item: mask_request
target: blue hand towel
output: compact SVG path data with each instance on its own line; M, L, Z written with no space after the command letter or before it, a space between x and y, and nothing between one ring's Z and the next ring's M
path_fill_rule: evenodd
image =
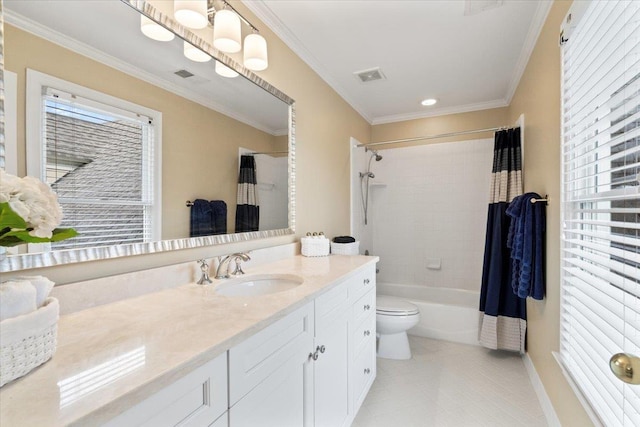
M201 199L196 199L191 207L190 216L190 237L194 237L205 236L213 234L212 209L208 201Z
M227 206L225 202L221 200L214 200L209 202L211 209L212 224L213 230L211 234L227 234Z

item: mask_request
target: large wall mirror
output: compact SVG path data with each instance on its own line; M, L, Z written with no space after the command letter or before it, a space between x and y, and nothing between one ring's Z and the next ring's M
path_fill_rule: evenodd
M96 1L4 0L4 68L7 171L19 175L36 175L52 184L64 206L64 227L75 227L81 235L62 244L22 246L2 258L2 271L9 271L257 239L294 233L295 137L294 100L210 45L205 30L190 31L177 24L166 7L173 2L128 0ZM235 228L240 161L249 158L257 179L259 222L251 231ZM141 34L141 20L144 15L174 33L171 41L155 41ZM209 55L202 63L186 58L185 48L195 47ZM212 231L201 225L202 215L216 215ZM224 77L214 71L216 66L228 66L233 77ZM140 148L129 149L128 138L141 139ZM125 239L131 230L142 230L133 242ZM139 182L121 170L132 167Z

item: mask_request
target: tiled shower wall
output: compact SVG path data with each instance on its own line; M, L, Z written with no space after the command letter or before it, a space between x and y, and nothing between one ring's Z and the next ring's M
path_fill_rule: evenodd
M484 139L450 143L432 144L413 147L379 150L384 160L371 163L377 185L370 187L369 226L364 230L371 234L362 240L372 239L371 253L380 257L378 280L382 282L418 284L428 286L463 289L476 291L480 290L489 191L493 152L493 141ZM439 269L427 268L428 264L439 265ZM355 192L354 196L359 201L360 193Z

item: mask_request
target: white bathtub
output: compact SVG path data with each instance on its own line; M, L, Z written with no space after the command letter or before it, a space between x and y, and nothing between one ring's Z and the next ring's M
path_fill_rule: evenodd
M378 283L377 288L378 294L395 296L407 300L419 307L420 313L420 322L407 332L412 335L475 345L479 345L477 340L479 321L479 292L456 289L440 288L407 284Z

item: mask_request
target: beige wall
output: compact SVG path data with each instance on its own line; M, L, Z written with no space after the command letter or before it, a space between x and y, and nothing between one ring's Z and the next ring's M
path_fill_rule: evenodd
M162 167L162 239L186 238L189 234L189 211L184 201L198 198L224 200L228 207L228 230L233 231L235 223L235 201L237 188L238 142L242 141L243 147L261 151L272 151L276 146L277 138L205 107L82 56L6 24L5 29L5 69L18 74L18 170L20 174L26 173L25 148L25 106L26 68L32 69L162 112L163 116Z
M573 1L557 0L552 7L509 108L509 117L512 122L521 114L525 115L525 158L524 168L525 190L549 195L550 202L547 208L546 281L547 289L544 301L528 301L528 332L527 337L528 351L563 426L587 426L592 424L564 377L551 352L559 350L560 310L560 140L561 135L560 78L560 50L558 45L559 27Z
M370 125L263 24L241 5L237 4L242 13L253 23L261 29L261 33L268 41L270 66L267 70L257 74L296 100L296 134L297 144L296 167L297 171L296 212L297 236L303 235L306 231L323 230L328 236L348 234L350 197L349 191L349 138L354 137L363 142L368 142L370 138ZM28 273L46 275L59 284L118 274L225 254L238 251L262 248L296 241L294 235L247 242L172 252L32 270ZM117 96L127 97L127 91L113 81L102 79L102 88ZM51 56L58 61L51 73L63 78L72 72L61 58L50 51ZM11 63L11 34L7 34L6 69L16 69ZM89 62L90 71L86 75L104 72L103 65ZM152 100L144 96L138 103L146 105ZM31 65L36 58L23 58L23 63ZM198 180L202 179L198 171L194 171ZM183 205L174 209L187 209ZM132 78L122 75L122 80ZM165 134L165 140L171 136ZM155 96L172 96L159 94ZM79 84L87 84L81 80ZM179 202L184 203L181 196Z

